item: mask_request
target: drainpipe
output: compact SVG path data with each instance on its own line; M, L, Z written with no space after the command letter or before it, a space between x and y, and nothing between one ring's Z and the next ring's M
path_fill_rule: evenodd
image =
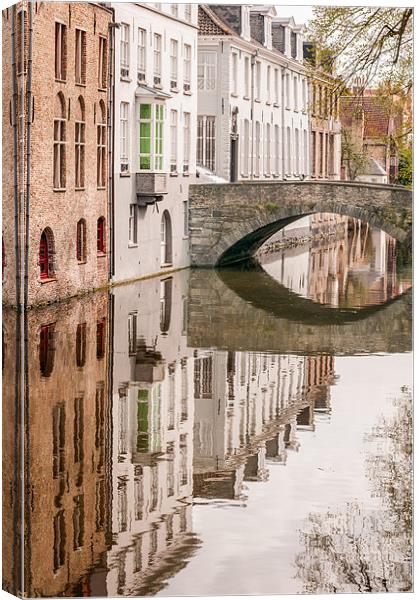
M28 305L29 248L30 206L30 184L31 152L31 126L33 115L32 108L32 50L33 28L33 2L27 2L29 20L27 74L26 89L27 98L26 113L26 183L25 214L24 291L24 311L23 315L24 327L24 385L25 389L24 400L24 432L30 432L29 389L29 376L28 372L29 356L29 339L27 309ZM31 511L26 509L31 488L30 452L30 446L28 442L24 446L24 455L22 459L24 467L24 489L26 504L23 500L23 508L25 516L25 523L26 531L29 541L31 537ZM23 551L27 553L27 565L28 583L26 593L30 597L32 593L31 544ZM24 57L24 37L22 37L22 61ZM24 105L24 97L21 105Z
M15 19L16 7L11 7L11 54L12 76L12 89L13 93L11 109L11 116L13 131L13 178L14 200L14 226L15 248L15 288L17 312L16 321L16 351L15 355L16 365L15 374L14 423L14 442L13 493L15 500L13 506L13 537L12 570L14 588L12 592L16 595L23 591L22 579L23 569L23 562L18 550L22 550L22 529L18 526L23 524L19 516L19 505L18 500L21 496L19 482L21 474L21 463L19 459L20 427L20 404L22 379L20 375L21 371L22 344L21 335L21 305L19 231L19 194L17 170L18 166L18 139L17 116L17 106L18 100L16 62L15 58L16 50L15 31L16 23Z
M109 255L108 277L111 281L115 272L114 239L114 142L114 119L115 121L114 112L115 93L114 76L114 47L115 29L118 25L112 21L108 27L109 35L109 58L108 81L109 86L108 101L108 208L109 230ZM112 9L114 22L114 9Z

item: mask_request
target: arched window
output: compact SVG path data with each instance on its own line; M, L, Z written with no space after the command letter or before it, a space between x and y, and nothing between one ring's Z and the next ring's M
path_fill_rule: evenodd
M40 332L39 356L40 366L40 372L43 377L49 377L53 371L55 350L54 343L54 324L50 325L42 326Z
M170 278L160 282L160 328L162 333L164 334L168 332L170 325L171 316L172 294L172 290L173 280L174 279Z
M99 254L103 254L106 252L105 237L105 221L104 217L100 217L97 222L97 251Z
M40 278L42 280L49 279L55 276L54 259L55 254L54 239L53 234L50 228L45 228L41 235L39 250L39 256Z
M61 92L55 97L54 118L54 141L53 164L53 187L58 190L65 189L66 182L65 179L65 155L66 133L66 117L65 102L63 94Z
M172 230L171 219L168 211L166 209L163 213L161 221L161 265L168 265L172 263Z
M76 361L77 367L83 367L85 363L86 355L86 323L80 323L77 325L76 336Z
M99 112L97 128L97 187L104 188L106 183L106 111L104 103L102 99L99 103Z
M75 119L75 185L76 189L83 189L85 186L85 107L83 98L80 96L77 101Z
M84 219L80 219L77 224L76 252L77 261L82 263L86 262L86 222Z
M98 359L102 359L105 355L105 318L97 322L96 337L96 355Z

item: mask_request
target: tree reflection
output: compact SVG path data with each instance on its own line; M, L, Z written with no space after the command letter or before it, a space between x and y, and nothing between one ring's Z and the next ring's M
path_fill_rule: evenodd
M306 529L300 533L304 550L296 556L297 577L301 579L305 593L385 592L412 591L412 405L410 392L403 388L401 397L396 400L397 409L394 416L387 419L382 417L377 425L367 437L367 441L373 446L366 459L366 473L371 482L373 496L380 498L381 507L377 510L367 509L357 502L348 503L341 512L313 513L309 515Z

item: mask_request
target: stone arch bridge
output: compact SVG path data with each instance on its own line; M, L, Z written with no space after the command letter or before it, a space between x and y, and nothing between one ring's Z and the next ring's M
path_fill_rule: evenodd
M410 244L412 231L412 192L405 187L355 182L311 181L263 182L258 181L232 184L194 184L189 187L189 220L191 265L202 267L223 266L249 258L268 238L288 224L306 215L322 212L336 213L358 218L385 231L402 243Z

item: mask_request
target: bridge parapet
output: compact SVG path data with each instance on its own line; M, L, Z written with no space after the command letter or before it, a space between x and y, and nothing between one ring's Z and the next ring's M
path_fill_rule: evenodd
M358 218L385 231L399 241L408 242L411 237L412 217L412 191L404 187L356 182L311 181L262 182L258 181L232 184L194 184L190 186L189 198L190 252L192 266L204 266L209 267L231 263L248 258L272 235L286 225L306 215L322 212L330 212Z

